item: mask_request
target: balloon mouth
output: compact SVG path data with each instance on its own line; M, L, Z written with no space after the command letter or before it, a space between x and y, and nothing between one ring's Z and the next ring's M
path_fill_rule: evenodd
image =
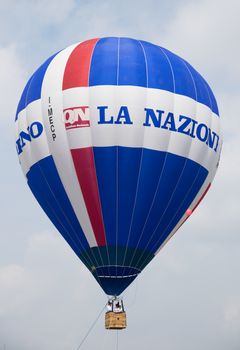
M126 266L115 266L101 266L97 267L93 273L94 276L106 294L110 295L114 295L118 296L129 286L138 275L141 271L135 268Z
M101 277L108 278L121 278L136 277L141 271L141 270L134 267L125 266L119 265L108 265L104 266L99 266L95 268L95 270L99 278Z

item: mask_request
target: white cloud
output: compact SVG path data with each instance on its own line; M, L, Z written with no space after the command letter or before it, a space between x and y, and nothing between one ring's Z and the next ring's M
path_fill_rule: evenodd
M26 74L25 70L19 61L16 49L13 44L8 46L0 48L0 63L1 61L0 70L0 77L1 75L0 84L1 108L1 117L0 124L11 127L14 123L15 115L18 101L19 101L22 91L26 82Z
M239 294L237 295L231 295L225 303L224 310L224 325L223 332L231 337L234 350L239 348L240 338L240 301Z
M71 16L70 15L73 10L75 6L75 1L73 0L61 0L60 4L58 0L50 0L52 1L44 0L37 0L32 3L32 9L33 15L41 24L48 23L52 24L61 23L64 19L69 18L70 20ZM26 2L27 7L29 4L29 2Z
M53 348L64 349L74 346L74 342L78 342L79 336L78 327L85 329L85 322L89 323L96 313L87 312L89 299L91 299L91 309L98 310L105 301L97 291L96 282L63 240L55 233L49 231L33 235L28 242L23 265L11 265L0 267L0 321L4 321L4 325L0 331L0 339L6 339L9 346L14 349L36 350ZM69 330L63 338L56 334L62 334L65 328ZM10 337L14 333L14 340Z
M196 2L192 1L180 8L177 14L168 22L168 29L164 40L164 44L175 52L182 56L195 66L205 76L208 81L211 77L210 83L218 84L219 90L224 90L232 85L238 88L240 76L239 61L240 50L237 44L239 35L239 22L238 15L240 8L240 3L236 0L225 1L211 0L212 1L205 0Z
M239 296L235 296L226 302L224 310L225 323L225 327L227 327L232 332L237 332L239 335L240 331L240 298Z
M16 0L11 0L7 2L9 3L3 2L0 3L0 9L2 13L6 13L10 11L7 15L14 16L18 14L22 18L28 19L28 23L32 26L36 23L43 25L47 23L53 24L58 23L62 21L67 17L68 17L72 10L74 9L76 2L75 0L61 0L61 4L56 0L46 1L48 0L33 0L35 1L28 0L24 0L20 2ZM21 23L24 25L26 23Z
M218 94L219 107L221 116L221 120L224 138L225 143L231 142L234 138L234 142L239 141L240 143L239 136L240 121L239 119L238 112L240 96L240 89L236 89L232 91L227 90Z
M24 269L20 266L11 264L13 265L3 266L5 267L0 268L0 301L1 299L0 308L0 317L4 317L7 314L15 311L18 305L19 301L19 292L24 286Z

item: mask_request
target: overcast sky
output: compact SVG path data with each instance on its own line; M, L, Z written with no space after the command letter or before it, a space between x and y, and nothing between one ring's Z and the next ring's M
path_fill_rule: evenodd
M14 119L16 107L22 90L28 78L44 60L57 51L75 42L101 36L126 36L149 41L166 47L189 61L207 80L215 93L221 114L224 142L220 166L211 190L198 209L126 292L125 300L128 316L128 329L119 333L119 349L210 350L240 350L240 187L239 183L240 173L240 119L239 115L240 87L240 24L239 20L240 0L146 0L104 0L100 1L48 0L0 0L0 36L1 172L0 291L0 350L6 345L6 350L76 350L82 338L106 301L106 297L92 277L70 249L41 210L32 195L21 172L15 149L14 134ZM82 349L101 349L108 350L116 348L116 333L104 330L103 315Z

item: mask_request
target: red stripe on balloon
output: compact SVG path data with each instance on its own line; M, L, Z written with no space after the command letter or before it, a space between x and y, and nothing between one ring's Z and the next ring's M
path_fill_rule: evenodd
M87 148L77 149L72 149L71 152L78 179L84 199L87 210L92 226L94 233L98 246L106 246L106 237L103 222L101 206L97 180L95 167L94 156L92 147Z
M99 39L95 38L90 40L85 41L77 46L75 48L70 55L66 64L63 79L63 84L62 89L65 90L70 88L79 87L85 87L89 86L89 75L91 60L94 48Z
M193 214L193 212L198 206L207 193L211 185L211 183L209 183L209 184L204 192L200 198L195 206L192 210L190 209L189 209ZM181 227L190 216L192 214L188 214L187 211L185 214L187 215L183 222L181 224L178 229Z
M195 206L192 211L194 211L198 206L207 193L211 185L211 183L209 183L206 189L200 198Z

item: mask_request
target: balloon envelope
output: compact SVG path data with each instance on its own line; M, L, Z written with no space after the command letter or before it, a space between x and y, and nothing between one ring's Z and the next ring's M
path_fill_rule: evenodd
M150 43L127 38L101 38L75 44L50 57L31 77L24 90L18 106L16 117L16 146L21 166L26 177L30 188L42 208L73 250L90 271L107 294L118 295L132 282L194 210L209 188L216 171L222 144L217 103L208 84L190 64L168 50Z

